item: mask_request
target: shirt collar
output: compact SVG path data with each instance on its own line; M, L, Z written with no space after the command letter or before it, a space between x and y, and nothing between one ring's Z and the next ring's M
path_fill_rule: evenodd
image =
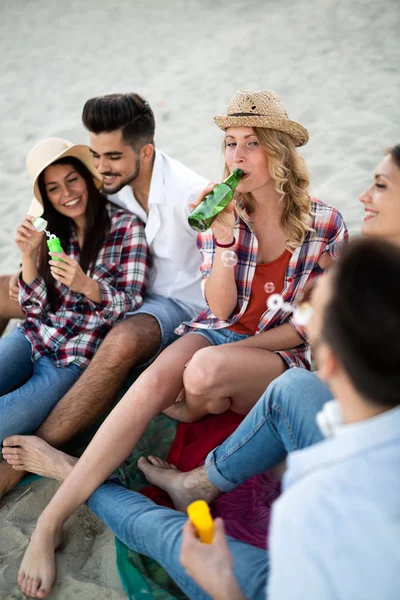
M400 436L400 406L376 416L354 424L343 425L336 423L334 427L334 436L310 447L289 454L288 460L289 468L285 477L285 485L300 479L314 471L328 468L335 464L349 460L358 455L364 454L392 440L398 440Z
M164 159L163 154L160 150L155 150L155 155L150 186L148 204L163 204L165 201L164 172Z

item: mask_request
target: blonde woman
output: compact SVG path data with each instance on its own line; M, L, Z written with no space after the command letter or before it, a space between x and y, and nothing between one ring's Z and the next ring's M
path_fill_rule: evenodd
M228 116L215 117L216 124L225 131L225 169L230 172L239 167L246 173L237 188L236 200L217 218L211 230L199 236L205 297L209 308L194 320L183 324L180 333L187 333L166 349L132 386L106 420L71 473L71 459L48 447L43 440L32 438L36 466L40 461L40 452L46 457L46 469L36 468L40 474L63 479L70 474L40 518L20 570L19 582L23 591L33 597L44 598L49 594L55 578L54 548L60 543L62 524L129 454L149 422L157 413L170 407L169 414L186 421L194 420L208 413L221 413L229 408L241 414L246 414L273 380L291 366L310 368L310 350L305 334L294 323L290 313L266 309L266 301L272 291L282 294L286 302L293 304L299 299L305 285L336 258L341 244L347 237L346 227L339 211L309 197L307 168L295 149L309 141L305 127L290 120L277 95L270 91L252 92L240 90L234 96L228 108ZM229 267L225 255L228 251L238 262ZM184 385L184 401L175 402ZM51 461L56 465L57 473L51 471ZM211 184L203 195L213 188Z

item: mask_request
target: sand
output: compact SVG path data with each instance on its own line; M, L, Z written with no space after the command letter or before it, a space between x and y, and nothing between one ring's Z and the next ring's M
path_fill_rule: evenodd
M35 143L49 136L66 137L78 143L88 140L79 118L86 98L103 93L137 91L150 101L157 117L156 145L210 179L219 179L222 168L221 151L222 134L213 123L212 115L222 113L236 88L274 89L281 97L292 119L302 122L310 131L310 143L302 150L311 171L313 194L341 210L353 234L359 233L363 210L357 197L368 184L385 147L400 141L399 62L400 5L398 1L347 0L291 1L253 0L224 2L220 0L96 0L56 2L49 0L15 0L0 4L1 95L0 196L0 272L10 272L19 264L19 253L12 240L16 227L30 204L31 190L24 164L26 154ZM59 560L59 582L50 598L115 599L125 597L117 577L112 535L83 508L68 526L65 548ZM53 482L39 481L25 497L14 503L21 491L12 493L0 505L0 600L23 597L15 584L18 565L37 517L57 487Z

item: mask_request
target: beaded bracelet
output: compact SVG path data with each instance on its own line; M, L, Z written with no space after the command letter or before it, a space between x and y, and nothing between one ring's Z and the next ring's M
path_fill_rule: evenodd
M216 246L222 248L229 248L235 245L236 241L235 237L233 237L233 241L227 244L223 244L219 243L215 238L214 241Z

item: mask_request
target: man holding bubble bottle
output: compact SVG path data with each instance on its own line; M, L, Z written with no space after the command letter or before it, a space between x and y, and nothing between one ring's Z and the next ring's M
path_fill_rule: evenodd
M213 223L212 230L200 235L204 292L209 308L191 321L184 323L180 333L188 332L167 348L130 388L103 424L70 474L70 463L58 478L68 477L40 518L22 570L29 577L29 593L34 597L45 597L49 593L55 574L53 549L58 543L63 522L129 454L151 419L158 413L171 407L173 416L187 421L196 419L208 413L221 413L229 408L241 414L247 414L271 382L289 367L310 368L310 348L302 327L295 324L292 314L267 308L265 285L269 283L268 290L281 291L285 302L292 304L300 299L305 286L335 260L348 234L339 211L309 197L309 174L295 147L307 143L308 133L302 125L290 120L277 95L269 90L254 92L240 90L234 96L228 108L228 114L214 119L225 132L225 152L226 174L238 168L245 172L236 189L236 198ZM237 265L225 267L223 254L228 250L236 254ZM175 403L184 385L186 394L184 402ZM19 468L18 449L9 449L16 457L15 467ZM24 591L28 591L25 575L19 579ZM55 462L59 462L61 453L51 450ZM20 445L20 440L11 438L6 445ZM212 189L210 184L199 200ZM52 476L51 469L41 474Z

